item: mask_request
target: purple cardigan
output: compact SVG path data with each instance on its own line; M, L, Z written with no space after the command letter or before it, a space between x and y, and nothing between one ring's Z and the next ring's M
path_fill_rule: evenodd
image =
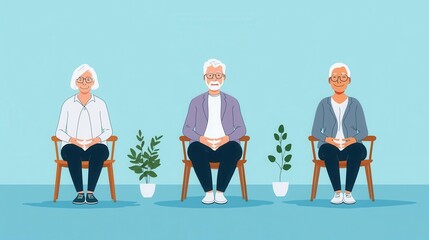
M191 139L191 142L199 141L200 136L204 135L208 122L208 92L206 92L196 97L191 101L186 119L183 128L183 134ZM233 97L225 93L221 92L221 121L225 134L229 136L230 140L239 142L240 138L245 135L246 131L245 125L241 113L238 101Z

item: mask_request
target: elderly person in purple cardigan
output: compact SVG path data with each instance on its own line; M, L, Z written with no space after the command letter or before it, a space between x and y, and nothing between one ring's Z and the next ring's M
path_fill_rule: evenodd
M245 135L246 131L245 125L242 117L238 101L233 97L225 93L220 91L220 89L226 78L225 71L226 65L216 59L211 59L204 63L204 81L208 88L208 91L196 97L191 101L183 129L183 134L192 140L188 148L188 155L193 165L196 174L205 192L205 196L201 202L205 204L213 204L211 203L223 204L227 203L224 193L234 173L238 161L242 155L242 149L239 142L240 138ZM212 176L209 162L220 162L218 171L216 189L216 195L213 190Z

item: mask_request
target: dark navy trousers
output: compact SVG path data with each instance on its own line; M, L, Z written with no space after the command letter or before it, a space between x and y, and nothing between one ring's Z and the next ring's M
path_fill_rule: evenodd
M73 144L68 144L63 146L61 150L61 154L63 159L68 162L68 168L73 182L77 192L83 191L82 168L82 161L89 161L88 178L88 182L87 191L94 191L100 175L103 165L104 161L108 158L109 154L109 150L105 144L96 144L92 146L85 151L81 148Z
M194 142L189 145L188 150L188 155L193 165L194 170L205 192L213 190L212 174L209 163L212 162L218 162L220 163L218 171L216 188L218 191L225 192L234 173L236 166L242 155L242 149L239 143L234 141L230 141L220 147L215 151L209 147L199 142Z
M345 190L351 192L354 186L360 167L361 161L365 159L367 154L367 151L365 147L362 143L355 143L350 145L341 151L336 147L330 144L326 143L320 146L318 154L320 159L325 161L326 168L334 191L341 190L341 186L339 165L339 161L347 160L346 177L346 181Z

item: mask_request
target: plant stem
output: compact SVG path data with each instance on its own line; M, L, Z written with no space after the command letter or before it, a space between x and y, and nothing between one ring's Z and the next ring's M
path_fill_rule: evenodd
M284 153L282 143L282 138L280 138L279 141L282 151L281 154L281 163L282 163L280 167L280 171L279 182L281 182L281 178L284 162Z

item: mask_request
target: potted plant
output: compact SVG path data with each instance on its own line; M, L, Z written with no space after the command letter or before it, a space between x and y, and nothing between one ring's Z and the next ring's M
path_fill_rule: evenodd
M151 198L155 191L156 185L150 182L150 178L158 177L154 170L160 166L159 152L159 148L155 147L160 143L162 136L156 136L151 138L150 144L144 152L144 148L145 142L141 130L139 130L136 136L138 143L135 147L136 149L130 147L130 153L127 157L131 159L130 162L135 165L128 167L137 174L139 175L139 180L141 181L145 179L144 183L140 183L140 189L141 193L144 198Z
M274 134L274 139L277 141L276 146L276 150L280 157L278 160L274 155L268 155L268 160L273 163L276 163L280 170L279 177L279 182L273 182L272 184L274 192L277 197L284 197L288 190L289 182L282 182L282 172L290 170L292 166L289 162L290 162L292 158L292 154L289 154L292 148L292 144L290 142L289 144L284 141L287 139L287 134L285 131L284 125L280 125L278 128L278 132Z

